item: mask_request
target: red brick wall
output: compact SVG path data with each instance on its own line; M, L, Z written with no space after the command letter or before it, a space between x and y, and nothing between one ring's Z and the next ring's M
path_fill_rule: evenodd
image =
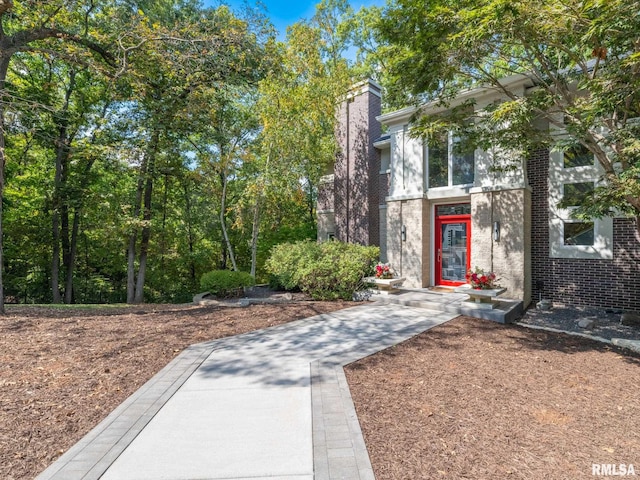
M627 219L614 219L613 238L613 259L570 259L550 258L549 253L549 213L548 198L549 152L541 150L534 153L529 160L528 167L529 182L532 188L532 276L534 301L539 300L539 294L556 302L569 305L590 306L640 311L640 287L638 281L640 273L640 242L637 238L634 221ZM539 281L543 284L541 290Z

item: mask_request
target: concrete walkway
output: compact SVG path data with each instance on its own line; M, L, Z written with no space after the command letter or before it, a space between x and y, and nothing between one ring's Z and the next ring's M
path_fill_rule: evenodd
M40 475L36 480L90 480L225 480L332 480L337 479L362 480L374 478L342 366L398 343L456 316L449 313L396 305L371 304L322 315L247 334L195 345L187 349L112 413L83 439Z

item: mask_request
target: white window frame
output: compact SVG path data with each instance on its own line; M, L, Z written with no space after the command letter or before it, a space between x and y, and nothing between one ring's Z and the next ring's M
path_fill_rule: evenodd
M593 219L594 227L594 245L564 245L564 224L578 221L571 216L576 207L561 208L557 205L562 201L564 193L564 184L594 182L596 187L602 174L601 168L594 159L593 165L564 168L564 151L557 149L550 151L549 180L549 239L550 257L555 258L582 259L613 259L613 219L609 217L598 219Z
M454 146L457 141L459 141L459 136L454 135L450 130L447 135L447 185L434 187L430 186L430 150L428 142L424 142L425 172L427 190L433 190L470 187L474 185L476 173L476 160L475 150L473 153L473 166L474 178L471 183L461 184L453 184L453 172Z

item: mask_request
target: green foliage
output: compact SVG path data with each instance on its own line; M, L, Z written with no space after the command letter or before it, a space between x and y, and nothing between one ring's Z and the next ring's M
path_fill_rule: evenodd
M200 281L200 285L203 290L209 292L217 297L229 297L237 295L243 287L253 286L256 283L250 273L226 270L214 270L203 274Z
M370 273L379 256L379 248L374 246L364 246L334 241L321 243L307 241L277 245L273 250L270 257L267 261L266 267L272 276L272 286L277 286L289 290L298 289L311 295L314 299L325 300L342 299L351 300L354 294L362 285L362 279Z
M387 59L386 72L387 100L397 107L433 101L447 111L447 118L440 115L422 118L416 129L417 134L427 137L438 127L459 127L480 148L491 146L510 152L501 168L513 168L513 162L521 162L525 152L533 146L565 148L573 144L585 147L593 154L604 173L602 186L576 211L578 215L598 217L616 212L636 217L640 229L640 177L636 174L640 157L637 120L640 115L640 44L640 11L636 0L539 0L470 2L466 0L400 0L390 4L376 25L381 53ZM468 107L473 105L476 99L471 98L466 105L452 109L452 100L468 88L479 86L501 92L504 98L499 103L489 106L469 124ZM504 87L505 79L520 75L536 88L514 91ZM553 128L566 132L562 137L550 134ZM552 129L538 128L546 122Z
M54 289L71 302L127 302L128 250L132 244L134 275L145 257L144 302L185 302L198 290L200 276L211 268L227 269L234 253L239 270L255 269L256 279L266 279L264 265L273 244L315 237L315 198L318 180L331 166L337 149L334 134L336 101L351 82L348 62L340 57L348 30L341 22L350 10L345 0L323 0L314 18L292 27L285 42L277 42L273 28L257 10L238 14L226 6L205 8L199 0L52 1L14 0L11 10L0 10L0 23L12 48L0 53L9 64L4 92L6 173L4 196L4 281L8 299L18 302L51 302ZM225 242L223 224L230 240Z

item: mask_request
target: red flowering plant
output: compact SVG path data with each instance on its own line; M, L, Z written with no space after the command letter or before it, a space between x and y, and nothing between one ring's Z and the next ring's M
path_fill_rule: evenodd
M487 290L497 288L496 282L498 278L494 272L485 272L481 269L477 267L473 270L469 270L466 274L466 279L467 281L473 289Z
M393 278L393 273L391 269L391 266L387 263L378 263L375 268L375 278L384 279L389 279Z

